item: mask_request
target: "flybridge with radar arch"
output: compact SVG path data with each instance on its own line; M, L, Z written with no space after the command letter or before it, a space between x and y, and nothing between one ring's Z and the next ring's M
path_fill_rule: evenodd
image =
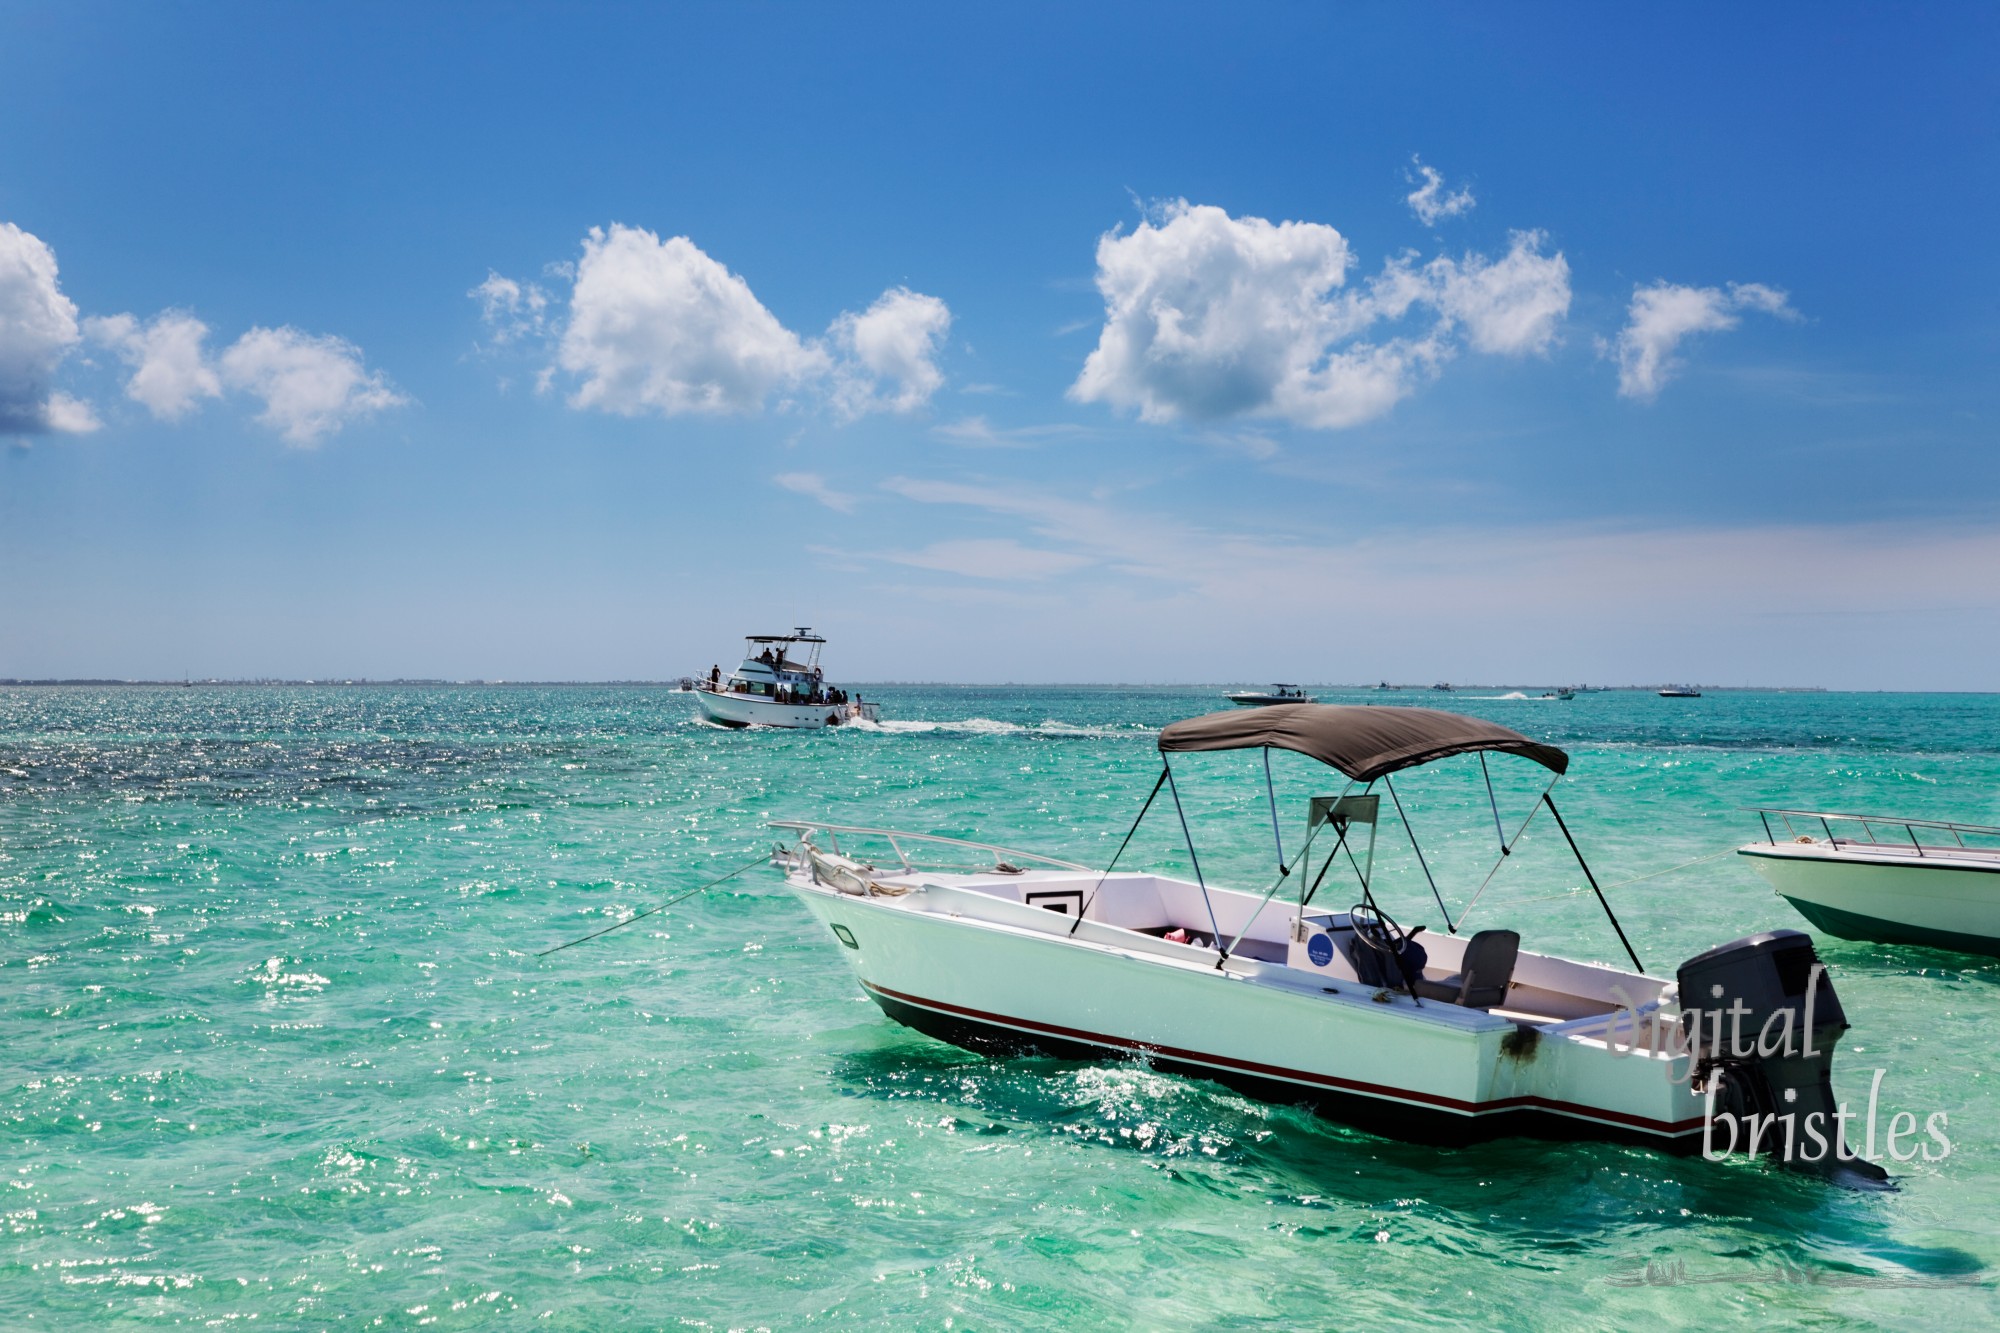
M879 719L879 705L866 702L827 681L820 664L820 652L827 639L800 626L790 634L747 635L743 660L728 674L718 664L691 685L704 716L712 723L731 728L758 726L792 729L811 729Z

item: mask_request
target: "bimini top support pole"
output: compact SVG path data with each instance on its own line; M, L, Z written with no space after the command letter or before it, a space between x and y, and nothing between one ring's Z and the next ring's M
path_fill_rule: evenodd
M1479 756L1483 776L1489 797L1489 804L1493 817L1502 857L1509 855L1510 851L1497 807L1497 800L1490 777L1490 771L1484 754L1482 751Z
M1211 929L1219 955L1217 966L1221 966L1228 956L1223 944L1213 911L1213 907L1200 866L1182 804L1178 796L1177 785L1172 775L1170 762L1166 760L1163 752L1163 764L1170 794L1174 802L1196 877L1211 923Z
M1120 859L1161 788L1168 780L1168 772L1164 769L1113 857L1086 899L1073 922L1068 933L1073 936L1106 879Z
M1270 762L1270 746L1261 747L1267 786L1267 793L1272 824L1277 852L1277 866L1281 879L1289 873L1286 862L1275 799L1275 795Z
M1533 804L1511 840L1503 839L1501 856L1496 857L1492 867L1454 923L1453 934L1457 932L1478 902L1501 866L1505 863L1512 846L1517 844L1542 807L1542 801L1559 778L1556 774L1550 780L1541 797Z
M1449 933L1456 935L1457 928L1436 884L1411 825L1389 778L1385 775L1383 781L1391 796L1399 817L1405 828L1422 870L1445 919Z
M1637 971L1644 975L1645 969L1629 942L1610 906L1549 794L1546 790L1542 798L1555 818L1615 931L1632 960Z

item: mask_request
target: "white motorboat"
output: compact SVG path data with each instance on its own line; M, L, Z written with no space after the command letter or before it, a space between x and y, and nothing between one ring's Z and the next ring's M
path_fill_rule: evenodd
M2000 957L2000 828L1960 823L1779 809L1759 809L1767 839L1738 849L1790 904L1818 928L1844 939L1921 945Z
M1273 683L1268 691L1240 691L1226 693L1224 697L1234 704L1241 706L1265 706L1295 703L1309 703L1315 700L1298 685L1287 683Z
M789 635L747 635L744 659L726 676L717 665L707 677L696 678L692 686L703 714L711 721L727 727L763 726L803 730L879 718L879 704L867 703L826 681L818 658L825 639L802 626Z
M1671 685L1659 689L1657 693L1660 698L1703 698L1701 689L1692 686L1678 685Z
M1683 963L1675 979L1590 963L1520 949L1516 932L1497 930L1424 936L1425 959L1375 901L1370 888L1382 792L1402 815L1391 774L1458 754L1522 755L1553 774L1513 840L1545 806L1575 850L1549 792L1569 761L1563 752L1491 723L1427 709L1294 704L1187 719L1161 732L1162 771L1132 829L1168 789L1185 835L1194 879L1116 869L1132 834L1103 871L1032 853L916 833L799 821L774 824L798 837L773 853L791 891L830 929L868 996L891 1018L954 1044L992 1053L1035 1051L1082 1059L1133 1058L1403 1138L1455 1144L1507 1135L1607 1138L1689 1153L1703 1147L1711 1116L1794 1114L1832 1132L1833 1151L1786 1133L1785 1164L1846 1179L1880 1180L1876 1167L1842 1159L1829 1078L1831 1048L1847 1023L1808 936L1785 929L1732 942ZM1207 885L1174 781L1171 757L1186 751L1263 749L1279 870L1263 893ZM1340 795L1310 799L1304 845L1286 858L1267 761L1270 747L1311 755L1348 778ZM1723 1013L1766 1036L1782 1011L1788 1036L1800 1009L1803 1050L1722 1048Z

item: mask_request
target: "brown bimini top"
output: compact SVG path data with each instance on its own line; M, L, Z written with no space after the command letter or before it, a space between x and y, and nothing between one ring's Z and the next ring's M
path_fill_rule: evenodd
M1318 759L1356 781L1371 781L1390 773L1462 753L1494 751L1524 756L1560 775L1567 769L1568 757L1563 750L1531 740L1512 730L1478 718L1423 708L1306 704L1301 703L1209 714L1174 723L1162 730L1157 747L1163 752L1208 751L1272 747L1294 751Z

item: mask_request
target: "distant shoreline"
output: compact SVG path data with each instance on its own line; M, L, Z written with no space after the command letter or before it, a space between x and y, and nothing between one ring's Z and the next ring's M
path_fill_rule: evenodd
M385 687L464 688L637 687L678 689L685 678L585 680L507 680L423 678L341 678L272 678L167 680L106 678L0 678L0 687L315 688L376 688ZM881 681L852 683L851 688L1020 689L1110 689L1223 690L1242 682L1011 682ZM1537 691L1561 688L1542 684L1465 684L1446 692L1419 685L1398 686L1387 690L1369 684L1312 684L1308 689L1404 696L1452 697L1492 691ZM1703 693L1832 693L1825 686L1696 685ZM1658 683L1587 687L1578 693L1654 692L1666 686ZM1867 693L1990 693L1978 690L1904 690L1876 689L1838 692Z

